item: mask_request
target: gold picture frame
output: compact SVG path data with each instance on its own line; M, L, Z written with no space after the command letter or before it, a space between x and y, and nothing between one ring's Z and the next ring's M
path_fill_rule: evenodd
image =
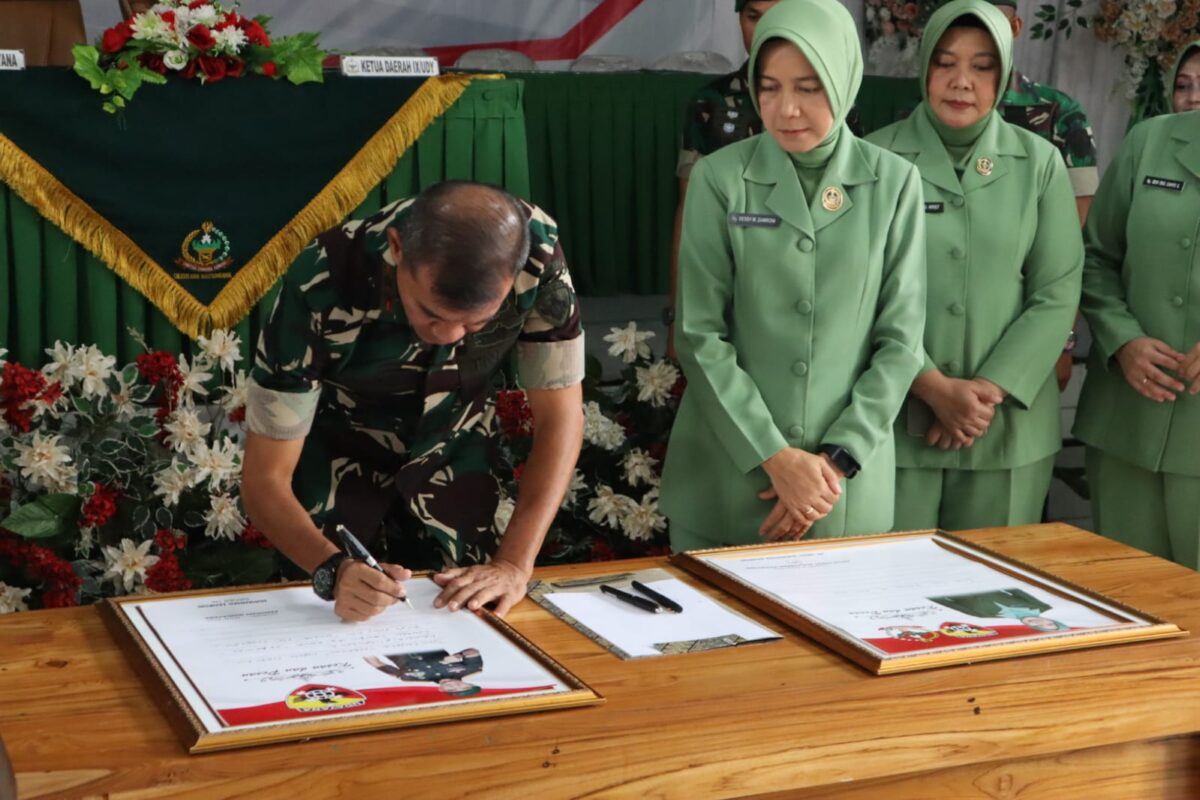
M952 534L931 530L807 541L741 546L690 551L671 556L672 562L764 612L878 676L983 661L1188 635L1181 627ZM965 622L947 620L941 627L892 625L877 627L884 635L865 637L849 632L849 626L831 622L832 614L823 617L744 577L751 559L768 570L775 559L787 570L785 559L845 555L851 549L917 542L926 539L939 547L935 559L945 552L966 560L964 568L979 573L978 564L995 571L999 584L1011 584L1015 588L954 595L940 595L935 589L925 593L930 609L941 606L947 616L970 617L971 603L1010 611L991 596L1024 597L1041 604L1033 609L1066 606L1112 620L1109 624L1075 628L1034 616L1021 620L1029 632L983 621ZM887 620L884 610L875 616L859 611L865 625ZM1055 623L1054 631L1036 626ZM1036 599L1029 591L1030 587L1040 593Z
M604 698L513 628L488 610L454 612L477 620L555 679L561 690L447 700L435 705L411 705L380 710L365 708L336 715L312 715L278 724L226 725L215 731L211 719L219 717L193 682L185 665L173 654L163 637L137 617L148 604L176 602L182 600L286 591L300 588L312 593L307 582L179 592L164 595L112 598L103 605L103 616L123 650L190 754L421 725L603 704ZM416 579L430 574L418 573Z

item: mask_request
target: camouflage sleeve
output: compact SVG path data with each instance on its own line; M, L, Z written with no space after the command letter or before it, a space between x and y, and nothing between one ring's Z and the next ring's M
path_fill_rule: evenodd
M536 295L517 342L518 377L526 389L560 389L580 383L584 376L584 341L578 302L553 221L538 209L535 213L532 227L542 235L535 237L530 261L542 267L539 276L524 271L518 278L517 292L534 291Z
M321 392L320 378L326 361L320 311L313 307L313 301L323 294L318 288L330 278L326 260L320 247L314 242L305 249L285 274L273 308L260 334L248 386L246 421L248 430L273 439L288 440L303 438L309 432Z
M682 144L677 162L676 176L681 179L688 178L694 165L707 151L707 145L704 133L704 122L712 115L712 103L703 90L690 97L685 110L682 131Z
M1059 115L1055 121L1054 138L1063 155L1074 192L1077 197L1087 197L1095 194L1099 183L1096 146L1090 122L1082 106L1070 96L1060 93L1059 99Z

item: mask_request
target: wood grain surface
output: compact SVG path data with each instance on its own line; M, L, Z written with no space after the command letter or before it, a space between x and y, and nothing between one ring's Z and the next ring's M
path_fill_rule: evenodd
M624 663L527 600L508 616L514 626L608 699L604 706L424 727L189 757L94 608L14 614L0 619L0 726L23 798L180 798L435 797L439 798L674 797L919 798L1071 798L1135 800L1200 797L1200 635L877 678L789 630L781 642ZM1062 524L969 532L965 537L1195 631L1200 628L1200 574ZM613 565L587 564L540 571L550 579L613 571ZM728 603L773 629L780 625L729 598ZM663 565L662 559L622 562L621 570Z

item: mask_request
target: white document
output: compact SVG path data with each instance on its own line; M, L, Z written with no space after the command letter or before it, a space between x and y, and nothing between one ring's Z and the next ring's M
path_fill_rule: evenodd
M402 603L363 623L346 623L335 617L331 604L317 598L308 587L212 595L154 599L125 605L126 611L204 725L213 733L234 726L280 725L305 721L329 714L371 714L406 707L484 702L502 695L531 695L570 691L553 674L488 623L471 612L432 608L440 589L428 578L405 583L413 609Z
M857 546L811 547L784 553L700 556L704 561L745 581L821 624L863 641L887 654L1022 637L1070 635L1075 632L1130 624L1129 614L1116 609L1094 608L1063 596L1073 594L1070 589L1039 578L1036 583L1024 580L1019 570L1009 575L989 563L952 552L928 538L908 538ZM1047 585L1061 589L1061 593L1047 590Z
M546 594L546 599L594 633L634 657L663 655L655 644L694 641L736 635L748 641L761 641L781 638L779 635L730 610L680 580L671 579L646 583L648 587L681 605L683 613L651 613L627 604L598 590L585 592L558 592ZM634 589L621 587L624 592L640 596Z

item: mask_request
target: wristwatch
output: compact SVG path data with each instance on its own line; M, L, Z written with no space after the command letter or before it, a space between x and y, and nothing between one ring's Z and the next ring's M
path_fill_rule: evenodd
M862 468L855 458L844 448L838 445L824 444L819 447L819 452L828 456L835 467L841 471L847 479L853 479Z
M322 599L328 601L333 600L340 565L348 556L344 553L339 552L331 556L315 568L312 574L312 587L315 594Z

